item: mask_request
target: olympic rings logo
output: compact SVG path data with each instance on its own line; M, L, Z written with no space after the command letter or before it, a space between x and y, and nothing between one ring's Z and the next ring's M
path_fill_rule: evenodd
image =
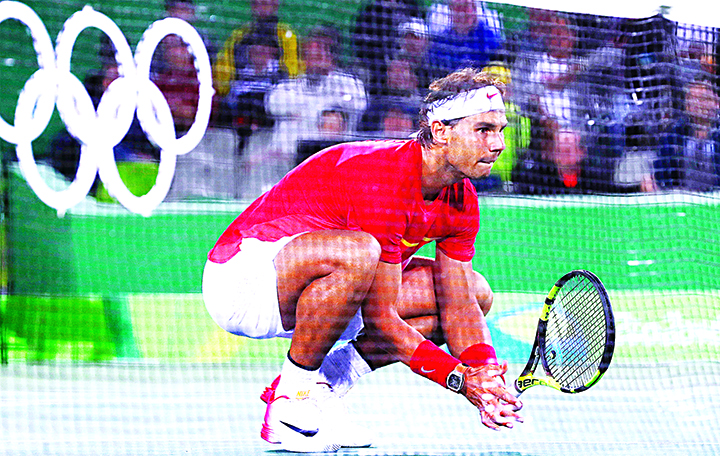
M20 170L30 187L44 203L57 210L60 217L87 196L98 172L109 193L130 211L147 216L165 199L174 176L177 156L188 153L198 145L208 126L213 94L210 60L201 37L189 23L177 18L167 18L154 22L143 34L134 55L123 33L111 19L87 6L74 14L63 24L54 49L47 29L34 10L20 2L6 0L0 2L0 23L10 18L25 24L31 34L39 68L27 81L19 94L13 125L0 118L0 137L15 145ZM199 83L199 100L194 122L186 134L177 139L170 106L160 90L150 79L150 68L153 54L162 39L171 34L178 35L188 46L188 50L193 57ZM88 27L95 27L107 35L115 47L119 77L113 81L103 95L96 111L88 93L81 81L69 71L73 47L80 33ZM75 179L66 189L59 191L52 190L43 179L33 156L32 141L39 137L49 124L55 105L68 132L81 143L81 154ZM113 149L129 131L135 112L143 130L151 141L162 150L156 183L147 194L139 197L130 192L119 175Z

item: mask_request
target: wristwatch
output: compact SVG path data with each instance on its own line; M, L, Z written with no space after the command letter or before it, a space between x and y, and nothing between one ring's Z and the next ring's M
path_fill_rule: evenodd
M459 394L463 388L465 384L465 379L464 374L467 370L467 366L466 366L461 363L456 366L453 371L450 372L446 380L446 384L448 389Z

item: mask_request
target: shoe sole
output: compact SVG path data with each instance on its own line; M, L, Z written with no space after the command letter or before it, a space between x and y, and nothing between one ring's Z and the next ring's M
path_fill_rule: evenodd
M269 443L274 445L278 445L282 443L280 439L276 435L272 429L265 423L263 423L261 431L261 435L262 439ZM329 451L336 451L340 448L367 448L372 446L372 443L368 443L364 444L349 445L345 444L333 444L332 447L337 446L336 450L326 450Z
M308 437L298 436L297 440L293 439L289 439L292 441L281 442L271 428L264 423L261 432L261 437L267 442L275 445L279 445L286 451L305 453L328 452L335 452L344 447L338 444L319 444Z

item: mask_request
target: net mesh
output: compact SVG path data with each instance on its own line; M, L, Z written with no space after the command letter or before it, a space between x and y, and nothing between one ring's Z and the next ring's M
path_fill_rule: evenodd
M0 97L2 173L2 296L0 318L1 428L11 429L10 452L36 454L62 441L58 454L92 453L100 442L114 442L113 425L121 425L124 441L107 451L157 453L186 449L191 440L225 453L235 451L230 428L203 425L218 417L250 441L248 453L266 450L257 434L265 407L254 397L276 377L290 344L287 339L256 340L227 334L212 321L199 294L207 253L236 216L300 162L329 145L361 139L406 138L418 128L418 113L430 82L459 67L472 66L494 75L507 84L505 147L489 177L472 181L480 196L481 231L472 265L492 286L496 302L487 319L499 357L511 361L509 376L519 373L528 356L545 293L568 270L588 269L603 279L616 312L617 340L613 365L600 383L576 400L548 395L542 402L557 413L547 425L569 426L585 420L584 430L557 436L557 452L586 441L585 454L603 453L597 443L615 434L616 454L661 450L669 455L674 441L703 455L719 451L717 399L696 393L716 392L720 348L720 220L718 216L720 173L717 79L718 32L699 11L694 22L675 22L668 13L626 18L621 11L598 15L490 2L410 0L254 0L247 2L98 0L88 7L76 1L0 2ZM471 408L398 365L368 375L354 400L368 423L384 426L378 451L472 452L485 441L464 440L481 431ZM127 115L129 100L115 78L132 73L136 63L125 58L126 41L131 55L155 21L172 15L193 23L202 46L190 43L192 34L171 32L160 41L140 78L153 80L167 106L149 91L138 101L151 107ZM209 86L214 88L206 133L186 155L158 143L191 133ZM435 440L436 424L461 409L469 413L462 421L440 426L453 440ZM541 453L553 453L553 443L539 427L524 435L527 449L538 438L544 442ZM663 414L686 401L679 427L663 426ZM582 411L599 409L600 417L560 417L578 399ZM73 76L37 71L67 61ZM123 403L126 396L134 402L119 416L101 403ZM613 421L631 403L643 415ZM413 426L399 426L397 410L409 410ZM485 448L512 449L512 444L500 438ZM156 412L142 405L151 396L159 398ZM422 412L405 406L424 401L431 406ZM240 397L236 415L226 397ZM431 244L418 253L432 256ZM79 34L69 46L72 26ZM43 415L53 402L57 413ZM51 51L42 53L46 35Z

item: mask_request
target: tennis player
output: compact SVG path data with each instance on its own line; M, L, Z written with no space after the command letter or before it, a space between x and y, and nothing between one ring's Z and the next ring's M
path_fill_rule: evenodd
M208 311L217 324L230 333L253 338L290 337L292 342L280 375L262 397L267 403L261 437L289 451L314 452L372 445L370 432L352 423L343 408L341 397L361 376L390 363L403 362L415 373L465 397L479 410L482 423L493 429L512 426L523 419L517 413L523 404L506 389L503 377L508 365L497 360L485 318L494 298L488 282L472 268L475 240L479 230L478 196L468 178L486 177L504 147L503 129L506 125L502 84L474 69L462 69L432 83L421 114L421 128L415 139L348 143L334 146L314 155L285 176L278 184L254 202L227 228L208 255L203 278L203 294ZM421 245L436 242L435 259L413 257ZM447 343L447 351L438 347Z

